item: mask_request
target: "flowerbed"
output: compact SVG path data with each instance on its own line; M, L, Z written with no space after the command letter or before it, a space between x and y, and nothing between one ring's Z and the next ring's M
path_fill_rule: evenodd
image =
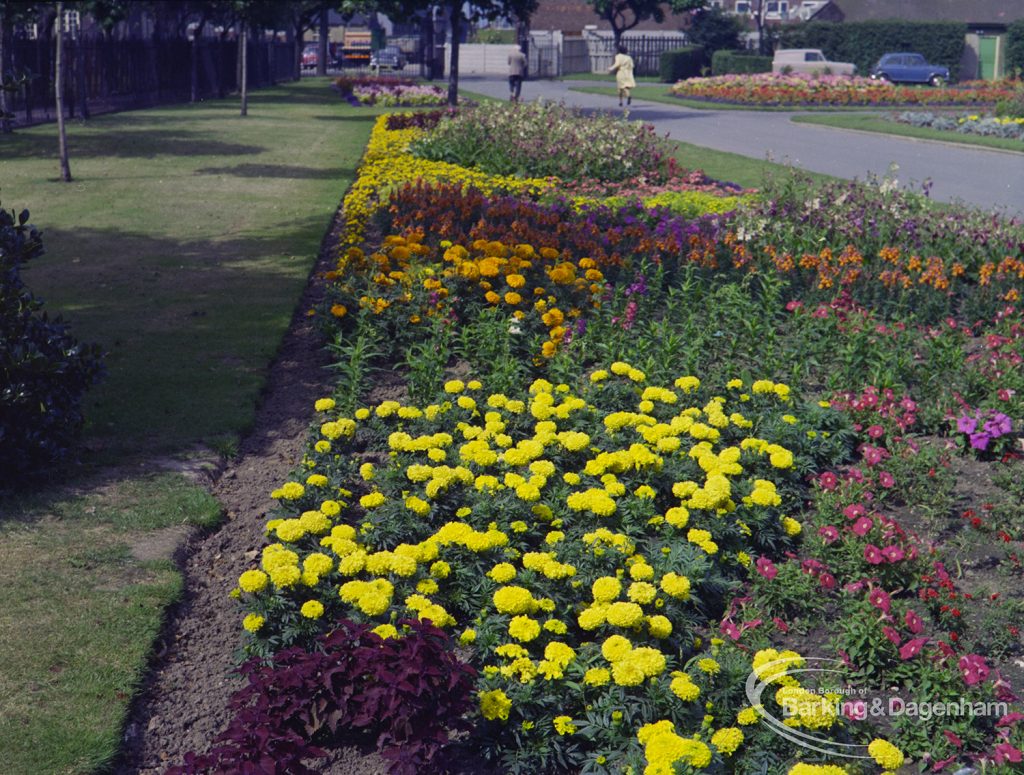
M1024 140L1024 118L1005 116L984 116L977 114L971 114L959 116L937 115L933 113L903 112L894 117L898 122L920 127L924 127L959 133Z
M331 337L340 380L334 395L316 402L316 430L297 473L272 494L281 504L267 524L267 545L233 592L243 606L251 685L237 700L238 717L209 758L193 757L190 771L207 771L246 756L255 733L286 762L307 761L352 733L377 743L397 771L788 773L792 775L893 772L908 762L940 772L968 764L1002 775L1017 771L1024 755L1024 711L1014 692L1024 600L1024 525L1019 454L1024 326L1012 295L1022 278L1020 224L938 209L883 185L811 189L795 179L738 199L733 214L675 213L637 201L558 197L553 180L520 181L408 156L407 143L426 128L387 129L382 118L346 211L348 237L321 318ZM921 722L917 708L961 701L986 712ZM318 678L322 651L360 654L326 681ZM375 368L402 372L398 392L373 391ZM873 713L895 701L914 704L916 715Z
M791 105L860 106L911 105L972 105L991 104L1012 97L1015 89L1007 82L967 82L955 87L921 87L899 86L862 77L832 76L813 76L804 74L782 75L763 73L687 79L674 85L671 92L676 96L722 102L768 106Z
M418 84L412 80L390 77L361 76L357 77L344 76L335 80L334 87L344 97L351 97L359 104L389 106L422 106L445 105L447 97L446 91L436 86L428 84Z

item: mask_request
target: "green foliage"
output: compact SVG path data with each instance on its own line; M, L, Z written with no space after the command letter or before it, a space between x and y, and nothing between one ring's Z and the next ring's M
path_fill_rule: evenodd
M1020 19L1008 25L1007 34L1006 66L1008 71L1015 74L1019 77L1024 70L1024 19Z
M885 20L850 23L814 22L786 27L782 34L779 46L783 48L820 48L829 60L856 63L859 73L868 73L883 54L896 51L912 51L922 54L928 62L949 67L952 80L958 79L960 62L963 52L967 28L965 24L953 22L915 22L896 20Z
M706 66L707 56L705 49L700 46L689 46L661 53L659 68L659 77L662 82L673 83L679 80L700 76L702 68Z
M715 50L711 59L711 70L713 76L732 74L743 74L767 72L772 72L772 57L760 56L744 52L728 50Z
M708 53L724 49L737 49L741 47L740 36L743 30L743 24L738 16L724 12L720 7L712 7L699 10L694 15L687 33L693 45L703 47Z
M25 209L19 215L0 209L0 408L0 486L13 484L67 458L83 423L81 404L85 391L98 381L103 371L99 346L79 344L59 317L52 320L42 310L42 304L26 287L20 277L21 266L44 253L39 231L27 223L30 214Z

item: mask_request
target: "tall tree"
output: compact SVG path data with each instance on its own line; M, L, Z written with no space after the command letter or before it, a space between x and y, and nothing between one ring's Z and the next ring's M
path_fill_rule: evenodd
M448 18L451 32L448 95L448 104L453 107L458 104L459 58L461 36L470 23L481 19L494 20L502 18L526 21L538 5L538 0L476 0L469 6L462 0L444 0L440 2L425 0L344 0L341 4L345 12L382 12L393 20L410 20L434 7L440 8Z
M15 26L35 18L37 11L34 3L23 0L0 0L0 134L7 134L13 131L11 106L9 95L21 90L27 82L27 75L13 72L13 35Z
M618 50L623 34L643 21L652 20L659 24L664 22L666 9L673 13L680 13L701 8L706 5L706 0L669 0L665 3L661 0L589 0L589 4L593 7L598 16L609 23L612 29L615 49Z
M57 1L56 7L55 36L56 40L55 59L55 88L59 143L59 157L62 181L67 182L72 181L68 155L66 131L64 116L63 92L64 82L63 72L64 10L64 2Z

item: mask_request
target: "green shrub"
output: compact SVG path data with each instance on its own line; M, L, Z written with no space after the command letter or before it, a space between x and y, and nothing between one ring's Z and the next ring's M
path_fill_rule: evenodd
M671 83L688 78L700 76L702 69L707 66L706 50L698 46L688 46L682 48L662 53L660 58L659 77L662 82Z
M29 213L25 209L17 216L0 208L0 486L18 484L45 468L66 459L83 422L81 403L85 390L96 382L102 374L101 355L98 345L83 345L70 335L68 326L58 318L50 319L42 309L42 302L34 297L21 280L20 271L24 264L44 253L39 232L28 223Z
M768 72L772 70L772 57L755 55L744 52L728 50L714 51L711 62L712 75L742 74Z
M958 79L960 63L964 48L967 29L966 24L951 22L913 22L897 20L884 20L850 23L815 22L789 26L783 31L779 48L820 48L831 61L854 62L860 74L867 74L883 54L898 51L912 51L920 53L931 63L947 66L953 80Z
M739 17L734 14L725 12L719 7L702 8L695 12L687 32L689 42L693 45L703 47L707 53L723 49L738 49L741 45L740 36L744 29L743 24Z
M1007 71L1017 77L1024 75L1024 19L1020 19L1007 26L1007 44L1006 61Z

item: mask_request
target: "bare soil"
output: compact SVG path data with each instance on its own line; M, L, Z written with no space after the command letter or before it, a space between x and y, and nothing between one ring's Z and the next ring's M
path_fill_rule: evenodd
M215 532L159 535L161 547L138 546L132 552L149 556L155 551L180 558L185 580L185 596L171 613L156 648L149 675L130 712L116 773L157 773L181 762L188 751L204 752L230 719L227 700L242 683L233 672L238 662L241 629L239 606L227 595L263 547L266 512L275 505L268 493L285 481L300 459L308 436L312 403L319 397L330 394L332 383L326 351L306 311L322 297L322 274L331 266L337 228L325 236L317 265L296 308L293 319L270 370L252 430L241 443L238 455L223 470L205 474L209 487L224 509L225 520ZM324 763L323 772L369 775L387 772L381 759L346 748Z

